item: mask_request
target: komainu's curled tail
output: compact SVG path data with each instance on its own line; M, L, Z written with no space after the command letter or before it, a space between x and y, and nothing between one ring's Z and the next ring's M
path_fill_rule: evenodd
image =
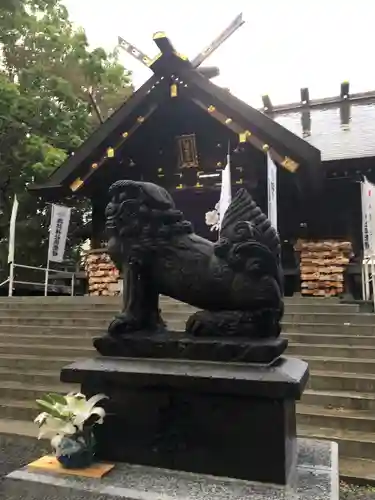
M225 214L221 228L220 238L215 247L215 254L220 258L226 261L230 267L237 271L241 271L260 275L265 274L271 275L282 290L282 282L280 266L280 257L281 249L280 240L277 232L268 219L245 189L241 189L237 192Z

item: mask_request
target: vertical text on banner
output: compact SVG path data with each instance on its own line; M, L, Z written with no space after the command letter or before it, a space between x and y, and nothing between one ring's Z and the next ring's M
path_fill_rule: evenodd
M49 261L61 263L64 258L67 237L70 220L71 208L58 205L52 205L51 221L49 242L48 259Z

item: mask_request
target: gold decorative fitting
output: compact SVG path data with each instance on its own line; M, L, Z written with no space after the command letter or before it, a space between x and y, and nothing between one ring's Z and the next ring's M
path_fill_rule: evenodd
M154 40L162 38L166 38L166 36L165 32L159 31L161 32L158 32L154 33L153 38Z
M247 142L247 138L251 136L251 132L247 130L246 131L239 133L239 141L240 143L244 143Z
M178 93L178 85L175 83L170 86L170 94L171 98L177 97Z
M219 163L218 161L216 165L219 167L223 166L222 165L222 162L219 161Z
M78 190L84 183L82 179L81 178L77 178L70 186L71 191L74 192Z
M127 138L129 135L129 133L127 132L123 132L122 135L123 138Z
M243 184L243 179L239 179L241 180L236 181L236 184Z
M158 173L164 172L163 171L163 169L162 168L158 168Z
M181 59L186 61L187 59L188 61L188 57L185 55L178 52L175 52L175 55Z
M285 157L281 164L284 168L293 173L299 168L299 164L294 161L290 158L289 157Z
M231 118L226 118L225 123L225 124L229 124L232 123L233 120Z
M195 187L200 188L204 187L203 186L203 184L200 184L198 181L195 186Z
M177 137L178 153L178 164L179 168L198 168L199 166L198 156L196 144L196 139L195 134L190 134Z
M141 124L142 123L145 121L145 117L141 116L140 116L137 118L137 122Z
M107 149L107 157L109 158L113 158L115 155L114 149L111 147Z
M97 169L98 167L98 163L93 163L91 166L92 169Z
M184 187L182 186L184 185L180 184L176 186L176 189L181 189Z
M211 113L214 112L216 110L215 106L211 105L207 108L209 110L207 111Z
M263 151L267 152L267 150L268 152L270 148L268 144L264 144L262 147Z

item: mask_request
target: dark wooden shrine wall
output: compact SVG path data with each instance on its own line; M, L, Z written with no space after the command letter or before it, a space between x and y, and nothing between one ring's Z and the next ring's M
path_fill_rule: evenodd
M116 157L98 171L92 189L95 198L101 197L101 208L106 204L105 196L109 185L117 179L128 178L158 183L168 189L172 193L177 205L193 223L197 233L214 240L218 236L205 225L205 212L213 209L220 196L220 178L198 179L198 172L219 173L225 164L228 145L230 142L233 191L245 186L267 214L267 184L266 155L247 144L239 144L238 137L207 113L188 101L170 99L151 116L125 144L124 148L116 153ZM318 197L311 199L307 193L306 186L301 185L301 177L298 173L294 174L278 167L278 227L282 240L293 242L300 237L312 239L334 238L347 239L353 242L355 249L361 246L361 218L360 187L355 178L331 174L332 166L328 165L327 172L331 177L324 180ZM178 165L178 150L176 138L186 134L195 134L199 161L199 168L180 169ZM341 162L333 168L339 173L342 169ZM318 168L327 169L325 163Z

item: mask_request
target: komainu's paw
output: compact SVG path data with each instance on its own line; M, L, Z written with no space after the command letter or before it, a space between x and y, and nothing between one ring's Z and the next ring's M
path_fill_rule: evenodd
M123 335L128 333L132 333L143 329L143 325L138 319L133 316L126 313L121 313L113 319L108 328L108 333L114 336L119 335Z
M192 335L198 337L231 337L254 338L278 337L280 333L280 329L278 320L279 310L249 311L226 310L224 311L199 311L191 316L186 323L186 331Z

